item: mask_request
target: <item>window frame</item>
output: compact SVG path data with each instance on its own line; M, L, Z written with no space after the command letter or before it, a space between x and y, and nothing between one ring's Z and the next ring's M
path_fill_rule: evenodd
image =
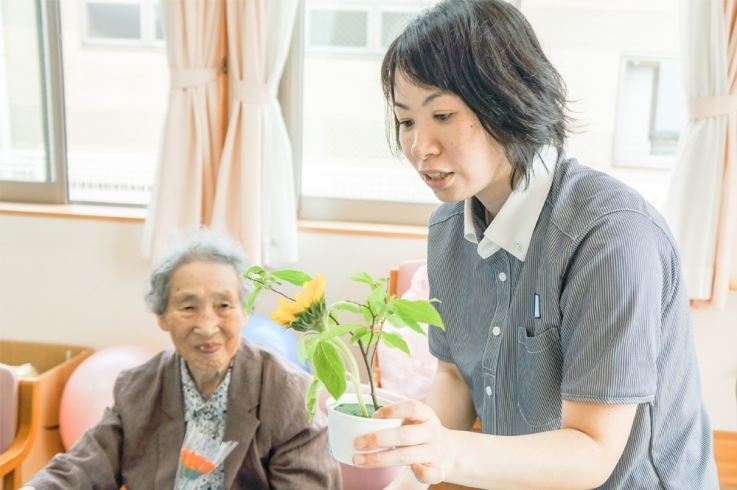
M64 94L62 64L61 41L60 6L58 0L36 0L39 22L39 42L42 67L42 81L45 116L44 120L49 180L45 182L35 182L8 180L0 180L0 200L15 202L33 202L43 204L64 204L68 202L66 163L66 147L64 109Z

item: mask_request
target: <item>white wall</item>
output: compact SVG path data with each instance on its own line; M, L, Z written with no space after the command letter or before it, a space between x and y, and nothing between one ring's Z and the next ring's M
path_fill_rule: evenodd
M121 344L141 344L160 347L169 346L168 337L159 330L152 315L146 311L142 298L148 263L137 254L143 224L94 220L7 215L0 215L0 338L85 345L98 349ZM403 260L426 257L425 240L314 233L302 232L299 237L301 261L295 266L310 273L323 272L327 278L329 300L364 295L363 289L346 278L353 272L360 269L378 277ZM737 402L735 396L735 381L737 377L737 292L731 292L725 311L694 311L695 336L701 367L705 398L715 429L737 431ZM267 316L273 300L264 294L255 312Z

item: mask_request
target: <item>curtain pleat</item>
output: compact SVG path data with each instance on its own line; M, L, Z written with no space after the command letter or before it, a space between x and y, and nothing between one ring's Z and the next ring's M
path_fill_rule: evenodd
M170 72L170 87L167 113L160 148L155 180L142 240L141 252L144 257L155 258L166 250L174 233L209 223L211 217L217 172L221 154L220 105L218 87L218 75L220 71L220 43L223 0L161 0L161 8Z
M721 308L725 306L729 281L729 262L733 254L737 196L737 179L735 145L737 134L737 110L735 86L735 44L735 0L681 0L682 54L686 94L689 99L689 121L681 134L676 154L676 163L664 213L679 246L686 285L694 307L715 306Z
M299 0L226 0L230 94L230 117L217 179L211 224L213 229L226 231L241 241L252 262L268 266L276 266L297 261L297 237L295 187L290 143L276 94L287 55Z

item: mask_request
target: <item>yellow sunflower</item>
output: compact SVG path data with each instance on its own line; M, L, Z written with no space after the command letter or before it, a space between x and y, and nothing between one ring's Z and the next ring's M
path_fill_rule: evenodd
M271 319L285 327L290 327L300 331L315 330L321 330L324 328L321 321L324 315L325 307L324 295L325 291L325 277L321 274L317 274L314 280L308 281L303 284L304 293L297 293L294 300L283 298L278 298L279 307L272 311Z

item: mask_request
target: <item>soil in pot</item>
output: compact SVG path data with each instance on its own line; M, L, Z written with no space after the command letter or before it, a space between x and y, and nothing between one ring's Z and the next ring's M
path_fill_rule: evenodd
M333 409L337 411L349 415L360 417L362 417L360 406L358 403L341 403ZM366 404L366 409L368 413L368 417L370 418L376 410L373 404Z

